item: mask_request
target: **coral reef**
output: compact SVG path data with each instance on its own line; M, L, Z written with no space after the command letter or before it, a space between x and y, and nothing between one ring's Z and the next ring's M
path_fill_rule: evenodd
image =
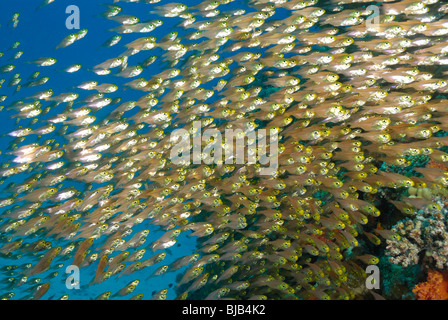
M405 267L390 262L387 256L381 256L378 266L381 271L380 283L381 293L384 298L388 300L411 300L415 299L412 290L418 282L418 278L420 273L420 267L416 265Z
M400 221L391 229L401 236L387 240L386 254L390 256L389 260L395 264L399 264L405 267L414 264L421 263L439 269L444 269L448 268L448 231L447 227L448 221L448 209L445 202L439 199L423 208L419 210L415 216Z
M387 172L393 172L401 174L409 177L414 176L418 177L423 175L412 169L416 168L426 167L430 159L428 155L419 154L421 155L406 155L402 158L406 160L404 167L403 165L399 166L400 165L389 164L385 162L381 165L380 170Z

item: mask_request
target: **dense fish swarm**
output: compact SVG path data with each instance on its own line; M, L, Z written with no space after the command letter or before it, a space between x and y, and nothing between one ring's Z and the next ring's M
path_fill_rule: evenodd
M240 2L229 0L204 2L193 5L149 0L124 1L145 3L154 20L130 15L116 2L107 5L102 17L118 23L111 38L102 40L104 62L89 67L93 77L108 79L113 75L128 79L125 85L86 79L68 92L38 89L52 78L45 75L45 67L58 63L58 54L89 35L87 28L73 32L61 41L53 57L42 57L28 62L32 75L24 82L17 73L1 84L17 88L35 88L35 93L19 101L5 95L0 97L5 110L12 111L18 127L7 134L15 139L2 154L1 257L11 263L2 267L2 298L38 299L44 297L54 278L50 275L41 280L40 275L57 267L63 260L82 269L94 264L96 275L80 285L93 286L130 274L136 279L117 292L104 292L96 298L165 299L169 289L180 299L353 299L379 297L365 288L366 267L380 262L375 253L387 241L395 262L408 250L397 231L404 227L403 223L389 231L377 223L385 215L394 222L423 210L426 216L440 212L448 178L444 165L448 158L442 147L447 146L447 82L445 78L448 61L448 5L438 0L373 1L255 0ZM278 159L278 168L269 174L262 174L261 157L253 165L245 153L242 163L232 154L210 164L207 151L214 137L203 137L199 163L177 162L180 151L194 154L198 122L202 131L215 128L224 138L226 129L239 130L247 145L252 145L251 134L266 129L268 160ZM140 292L138 284L146 280L150 266L158 267L148 275L154 277L184 268L174 287L154 293ZM163 261L181 233L197 238L197 250L165 265ZM381 169L383 164L400 168L411 167L411 158L424 155L440 167L416 167L414 176ZM176 28L164 30L166 36L157 38L150 34L156 28L163 33L163 24L170 19L176 20ZM8 62L0 67L1 77L10 77L16 65ZM87 67L75 64L58 66L69 74ZM148 230L151 225L160 227L165 234L154 240ZM111 46L123 46L123 54L111 57L106 54ZM4 52L20 59L19 43ZM29 296L13 296L21 285L29 287ZM15 28L20 20L19 12L13 16L7 28ZM173 151L185 136L190 147ZM221 145L234 150L236 142L225 139ZM130 91L141 93L137 100L125 99ZM154 75L152 64L163 65L163 71ZM121 99L107 97L112 92L121 92ZM129 33L142 35L129 43ZM436 235L447 239L446 228ZM446 267L446 261L437 261L437 267ZM45 0L40 11L54 1ZM274 143L278 143L278 154L272 152ZM95 116L107 109L105 118ZM32 263L17 263L27 257Z

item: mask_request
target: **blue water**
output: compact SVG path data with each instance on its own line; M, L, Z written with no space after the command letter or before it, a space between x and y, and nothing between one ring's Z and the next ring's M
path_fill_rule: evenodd
M0 89L0 94L9 97L0 105L7 106L13 102L24 99L38 91L54 89L54 96L67 92L75 92L79 94L79 100L94 92L74 88L83 81L95 80L101 83L115 83L121 88L117 91L106 96L113 98L122 97L121 102L136 100L145 94L131 89L123 90L122 85L131 80L111 75L99 76L88 69L108 59L116 57L126 50L124 45L143 36L154 36L160 39L180 22L179 18L164 19L164 26L149 33L139 33L125 34L118 45L108 48L99 47L115 33L108 30L120 24L103 18L100 14L108 8L101 4L108 2L103 0L85 0L69 1L57 0L49 5L36 10L41 1L17 0L1 0L0 5L0 51L5 54L0 59L0 66L12 63L16 66L12 72L0 74L6 81ZM177 258L195 252L196 239L187 237L185 232L179 236L177 245L169 249L167 257L161 262L127 276L115 277L98 285L87 285L94 277L99 259L91 265L80 269L80 277L81 289L67 289L65 282L69 275L64 272L74 258L64 260L59 257L53 260L52 267L47 272L31 277L26 284L12 290L0 283L0 296L11 291L15 293L13 299L26 299L30 293L30 283L40 277L42 283L50 281L47 276L56 271L60 273L51 282L50 290L41 299L57 299L68 293L70 299L92 299L109 290L113 294L133 280L139 278L140 282L135 291L124 299L143 292L145 300L151 298L153 292L168 288L175 283L176 275L185 271L185 267L175 272L171 272L149 279L145 279L163 264L169 264ZM66 48L55 49L64 37L79 30L67 30L65 21L69 16L66 12L66 7L73 4L80 8L80 27L89 29L87 36ZM9 117L16 112L5 109L0 113L0 135L1 163L5 163L13 159L12 155L6 154L8 145L14 140L5 134L17 128L15 120ZM150 13L154 5L119 2L124 14L137 15L141 21L160 18ZM21 84L26 83L35 71L41 71L39 77L49 76L50 80L44 85L28 88L22 87L19 92L15 92L16 87L7 87L11 77L16 73L20 74ZM126 240L142 229L151 229L150 233L145 244L137 249L143 248L164 234L159 227L143 223L133 228L133 232ZM38 258L25 255L18 260L0 258L0 267L11 265L36 264ZM38 67L26 62L43 57L52 57L57 59L57 63L48 67ZM153 75L161 72L165 66L160 61L153 64L139 76L148 79ZM9 177L0 188L0 195L3 199L8 196L2 189L11 182L20 183L32 173ZM161 53L160 49L130 57L128 65L133 65L144 60L148 56ZM96 123L109 114L115 106L108 106L95 114ZM60 71L72 64L83 64L82 70L74 73L68 73ZM62 104L45 115L40 115L41 119L46 119L63 111L66 104ZM71 241L51 238L52 245L66 247ZM8 23L15 12L20 13L18 26L14 28ZM56 131L51 134L45 135L39 142L50 138L63 143ZM64 181L63 187L75 187L83 191L84 185L71 182ZM171 287L168 291L167 299L174 299L177 295ZM19 60L9 60L19 50L24 52ZM103 241L96 240L91 248L93 252ZM21 42L17 49L8 50L15 41ZM142 260L147 259L155 253L148 250ZM21 120L19 125L29 126L29 120ZM6 273L1 273L0 281L4 282L7 277ZM43 125L41 121L31 126L33 129ZM34 242L40 238L28 238L24 242ZM24 143L32 143L29 135ZM0 208L1 214L10 207ZM189 4L197 4L199 1L189 1ZM42 109L50 104L44 103ZM37 139L34 134L31 139Z

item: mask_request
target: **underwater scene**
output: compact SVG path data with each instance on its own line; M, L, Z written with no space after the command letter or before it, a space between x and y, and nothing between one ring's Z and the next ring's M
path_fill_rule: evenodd
M10 300L448 300L448 0L191 0L178 3L162 0L0 0L0 299Z

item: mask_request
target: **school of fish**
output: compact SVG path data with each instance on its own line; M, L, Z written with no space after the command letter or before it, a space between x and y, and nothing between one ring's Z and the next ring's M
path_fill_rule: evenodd
M106 82L87 79L66 93L40 87L51 80L44 68L58 63L58 52L89 36L89 29L79 29L62 39L53 57L43 57L28 61L31 77L22 80L20 74L14 74L14 61L21 62L20 42L4 49L4 57L0 59L0 84L20 90L34 87L35 93L20 101L2 94L0 100L4 110L14 111L16 129L7 133L12 142L2 153L0 215L0 255L11 263L1 268L1 299L45 299L54 278L39 276L66 260L81 269L95 264L96 275L81 285L94 286L131 274L136 279L116 292L106 291L95 299L166 299L168 290L175 291L177 299L351 299L379 296L365 288L366 267L380 262L371 249L399 236L377 225L378 216L386 214L378 204L390 202L405 215L434 204L433 199L406 197L399 201L389 200L385 191L425 188L436 193L448 186L448 172L438 168L421 168L419 178L379 170L382 163L403 167L411 165L406 157L422 154L441 164L448 162L448 154L439 149L447 144L448 115L446 68L448 61L448 4L438 0L369 1L363 0L243 0L245 9L233 9L239 0L206 1L193 5L155 0L116 0L106 5L102 16L117 23L111 38L102 40L104 62L90 67L77 64L58 66L70 74L89 67L92 76L105 76ZM182 128L194 134L193 123L199 121L204 129L240 129L244 136L261 128L278 135L278 156L278 168L270 175L260 175L261 164L228 162L175 165L170 154L177 141L170 133ZM166 265L163 261L181 233L197 239L197 251ZM139 283L184 268L175 286L153 293L139 291ZM149 13L158 17L148 20L126 13L119 3L145 3ZM179 21L174 29L166 29L164 38L150 35L154 29L160 32L168 19ZM19 11L2 29L14 29L21 20ZM165 234L153 241L149 225L161 228ZM109 57L106 49L122 45L122 55ZM128 79L124 86L108 82L112 76ZM20 286L28 286L29 296L14 296ZM129 91L141 93L136 101L125 98ZM152 64L163 65L163 72L154 74ZM119 91L123 98L113 99L107 95ZM130 42L126 40L130 33L142 36ZM43 10L54 1L45 0L38 10ZM22 257L32 259L33 263L20 264ZM105 119L94 116L108 109ZM14 60L5 63L7 53ZM70 294L54 298L71 299ZM148 275L149 266L158 267Z

